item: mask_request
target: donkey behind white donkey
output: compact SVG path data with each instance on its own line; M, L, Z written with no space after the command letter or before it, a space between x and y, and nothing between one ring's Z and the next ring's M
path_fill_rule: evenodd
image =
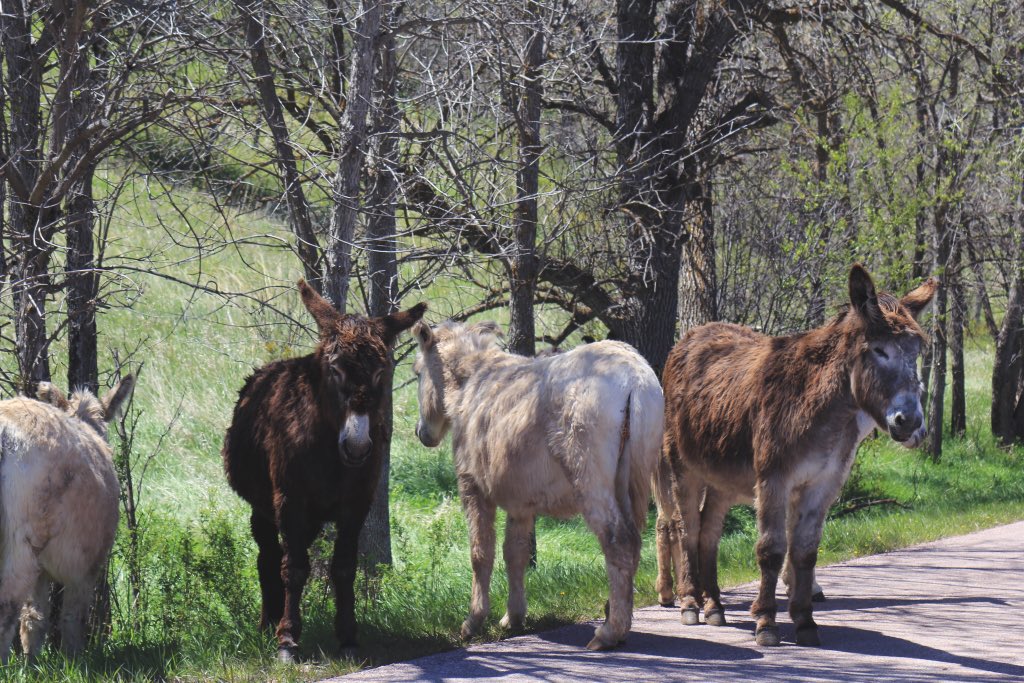
M423 445L436 447L450 429L460 494L470 527L473 586L470 613L462 628L463 638L478 635L489 610L489 587L494 558L496 506L508 511L504 549L509 588L507 611L500 625L507 628L522 628L526 610L524 575L529 558L529 539L535 514L565 517L580 514L602 544L610 587L608 616L588 646L591 650L613 648L625 639L631 624L634 578L640 556L640 533L645 523L652 472L660 454L665 400L653 370L633 348L621 342L602 341L543 358L529 358L504 352L496 344L497 326L490 322L469 326L448 322L432 328L421 322L412 329L420 347L415 367L419 380L420 417L416 432Z
M21 397L0 401L0 659L6 662L19 620L22 648L31 659L39 653L45 636L51 580L65 585L61 623L62 649L72 655L84 647L86 621L95 586L104 569L118 526L119 485L107 439L107 426L134 390L134 378L129 374L101 400L88 392L77 391L68 400L60 390L47 382L39 385L39 400Z

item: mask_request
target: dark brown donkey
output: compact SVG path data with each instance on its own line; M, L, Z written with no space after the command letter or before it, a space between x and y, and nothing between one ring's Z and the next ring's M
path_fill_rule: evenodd
M258 548L258 571L262 596L261 628L277 623L278 655L284 661L295 660L301 631L300 600L310 569L308 548L327 520L337 522L337 536L330 571L336 597L335 631L343 649L356 646L353 583L356 569L358 537L370 506L381 466L384 423L379 409L390 362L389 349L398 335L419 320L427 308L423 303L403 312L376 318L341 314L302 280L298 284L303 303L319 327L320 340L313 354L267 364L249 377L240 392L231 425L227 431L222 453L228 480L233 489L252 506L251 529Z
M850 305L820 329L781 337L768 337L736 324L714 323L690 330L670 352L663 376L666 404L665 456L671 468L672 491L681 519L681 540L684 549L677 587L684 623L697 623L702 600L707 623L725 623L717 576L717 555L724 517L732 504L754 493L759 533L757 555L761 573L760 591L750 610L756 620L756 642L761 645L778 645L776 584L787 553L792 572L790 614L795 625L797 644L818 645L819 639L812 613L812 580L825 515L848 476L859 443L876 426L907 447L917 447L925 435L916 362L925 335L915 320L934 295L938 282L930 280L900 299L876 290L868 273L858 264L849 273Z

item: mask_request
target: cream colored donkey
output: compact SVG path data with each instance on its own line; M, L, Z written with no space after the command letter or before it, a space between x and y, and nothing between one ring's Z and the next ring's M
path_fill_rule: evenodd
M84 646L86 618L97 581L105 567L118 524L118 481L106 439L108 423L131 393L135 382L129 374L102 401L88 392L75 392L69 400L48 382L39 386L40 401L22 397L0 401L0 657L5 662L20 618L22 647L30 658L39 654L46 631L51 580L65 585L61 624L62 648L72 655Z
M529 358L504 352L496 345L497 326L491 323L467 326L449 322L432 329L421 322L412 329L420 348L415 367L419 380L420 418L415 431L424 446L437 446L450 428L461 499L469 522L473 584L470 612L461 630L464 638L478 634L489 611L489 587L494 559L496 506L507 511L504 552L509 584L508 609L500 624L506 628L521 629L526 613L524 576L529 557L529 537L536 514L564 517L580 514L599 540L604 554L610 589L607 620L598 629L588 649L609 649L623 642L630 628L633 603L633 581L640 557L640 532L645 524L652 472L658 460L662 438L664 403L661 387L652 369L630 345L606 340L543 358Z

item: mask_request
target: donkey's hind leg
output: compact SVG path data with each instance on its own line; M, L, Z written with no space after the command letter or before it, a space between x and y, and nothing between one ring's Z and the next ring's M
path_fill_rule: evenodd
M261 594L260 630L272 629L282 618L284 607L284 586L281 575L283 552L278 537L278 529L274 521L253 509L250 520L251 531L258 548L257 568Z
M700 564L699 573L704 590L704 611L706 624L717 626L726 624L717 575L717 568L719 545L723 530L724 519L731 505L731 499L725 494L709 486L705 494L704 504L701 513L699 548L698 552Z
M21 615L20 636L23 651L27 656L31 660L37 657L41 651L48 627L48 619L50 607L50 599L51 581L45 573L39 573L30 601L23 607Z
M607 607L607 619L596 631L587 648L593 650L604 650L613 648L624 642L631 626L633 603L633 581L640 559L640 534L635 524L625 518L620 512L616 501L601 501L584 510L583 515L588 526L598 537L604 554L609 586L609 599Z
M680 518L678 530L680 564L677 568L677 585L676 592L680 600L680 612L682 624L695 625L700 623L699 616L703 595L704 578L701 574L699 547L702 521L700 507L703 484L698 478L677 468L673 474L673 494Z
M486 498L469 476L460 475L459 480L460 495L469 526L471 563L473 576L470 612L461 629L461 635L465 640L480 634L490 607L489 591L495 551L495 505Z
M0 662L6 663L10 654L10 650L18 625L22 607L30 597L41 571L28 544L8 543L0 574Z
M658 593L660 604L664 607L674 607L675 589L673 575L678 575L682 562L681 556L682 550L680 535L681 522L672 491L670 465L663 456L659 461L653 479L653 490L657 506L656 539L657 574L655 589Z
M788 554L783 567L781 578L787 589L787 596L791 595L794 578L792 562ZM817 581L815 572L812 579L812 602L820 603L826 601L826 597L821 586Z
M531 550L530 537L534 519L533 515L514 516L510 513L507 518L503 550L508 578L509 589L507 610L500 623L503 628L518 631L524 627L527 606L524 581L526 568L529 562Z
M78 581L65 584L63 602L61 609L60 625L61 629L61 650L69 656L74 656L84 649L86 642L86 630L87 620L99 574L94 572Z

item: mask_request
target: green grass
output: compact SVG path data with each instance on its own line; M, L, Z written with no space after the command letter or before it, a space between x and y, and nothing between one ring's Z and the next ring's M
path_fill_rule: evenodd
M316 545L313 578L304 596L303 666L283 668L275 663L273 638L256 630L259 605L254 548L247 531L247 510L227 486L221 470L219 448L239 387L252 368L273 359L307 352L315 338L292 321L308 322L293 287L301 272L286 247L291 238L280 223L261 214L212 204L206 195L184 188L161 188L133 180L110 229L119 239L108 248L107 263L129 267L105 287L129 286L116 305L101 313L101 364L109 371L114 354L143 364L133 408L139 417L135 453L138 465L149 462L142 485L140 559L145 584L138 603L132 602L127 581L128 536L120 533L112 560L113 620L108 638L73 663L50 650L31 666L18 657L0 671L0 679L19 681L165 680L282 681L312 680L375 664L459 646L458 630L468 608L470 575L466 525L458 502L449 444L428 451L412 435L418 408L408 359L398 368L392 474L393 566L372 579L359 577L357 614L363 645L360 662L331 658L333 602L326 579L327 544ZM847 494L896 499L907 507L877 506L830 520L825 528L820 562L828 563L1024 518L1024 449L998 449L987 428L992 345L978 338L968 350L968 432L964 439L947 438L943 459L936 464L883 438L868 441L861 450ZM579 520L541 520L538 525L539 565L528 573L529 630L600 617L607 591L600 547ZM727 586L756 578L753 517L741 507L731 515L721 550L721 578ZM415 296L431 302L433 321L471 304L475 290L457 281L436 280ZM637 588L638 605L655 602L652 524L647 528ZM502 637L497 625L507 591L500 558L492 586L492 616L485 639ZM254 292L254 299L199 293L164 276L225 292ZM67 370L60 347L53 356L58 378ZM540 324L554 330L560 321L545 312ZM204 258L196 259L189 245L206 244Z

